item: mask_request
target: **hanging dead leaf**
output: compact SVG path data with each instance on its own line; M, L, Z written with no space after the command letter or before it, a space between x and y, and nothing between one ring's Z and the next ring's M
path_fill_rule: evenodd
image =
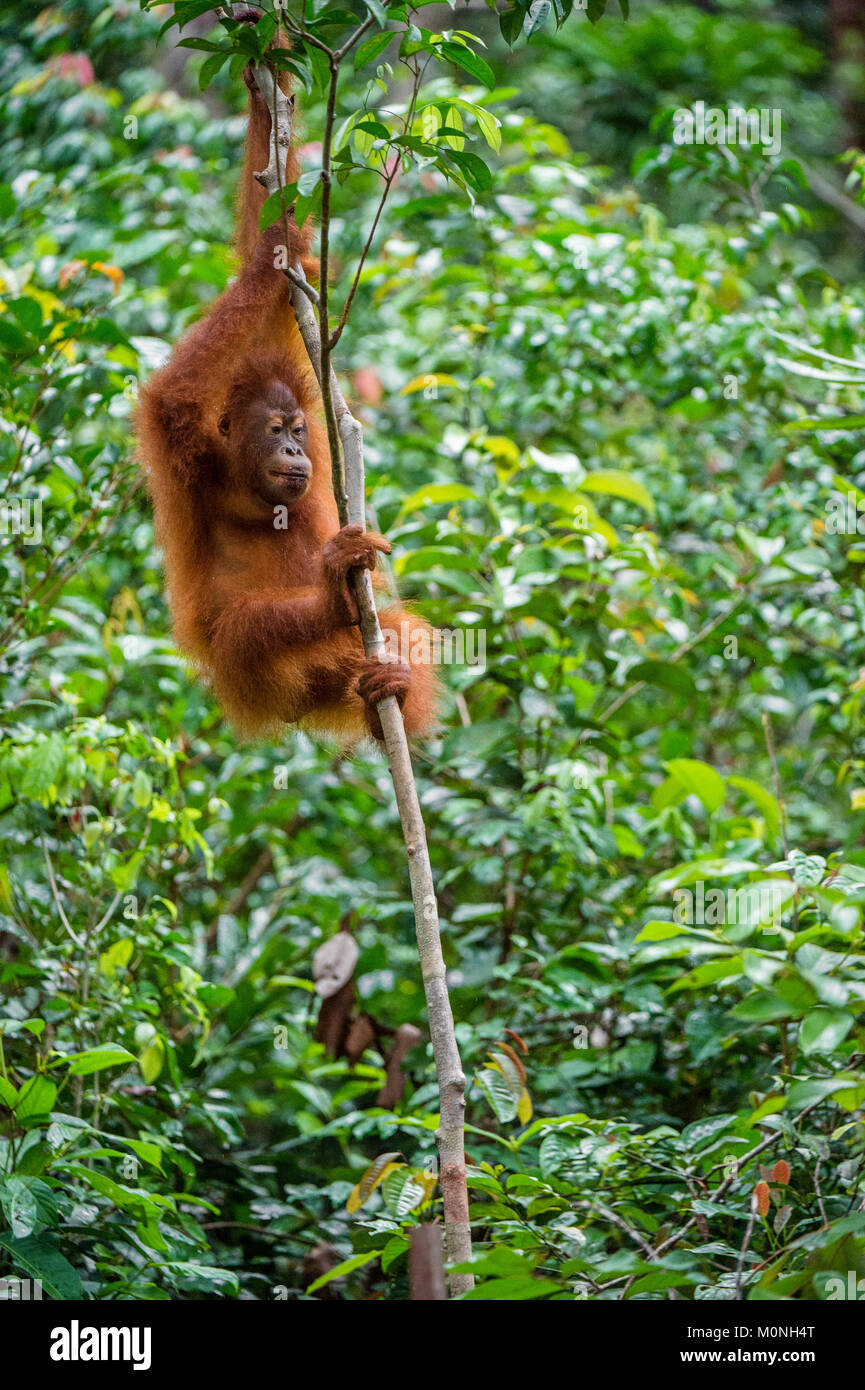
M329 1055L336 1058L343 1055L350 1027L350 1018L354 1006L355 992L353 983L350 981L332 995L322 1000L314 1036L316 1041L324 1044L325 1050Z
M345 1041L343 1051L345 1056L351 1065L355 1065L368 1047L375 1041L375 1029L368 1015L361 1015L352 1023Z
M351 979L359 954L359 949L355 940L348 932L340 931L323 944L316 952L313 961L313 976L318 994L325 999L336 993L340 989Z
M377 1099L377 1105L387 1109L393 1109L402 1098L407 1079L402 1070L402 1062L408 1052L418 1044L422 1036L421 1031L413 1024L403 1024L396 1030L394 1045L386 1062L386 1081Z
M515 1041L525 1055L529 1054L529 1048L521 1036L517 1033L509 1028L505 1028L505 1033Z

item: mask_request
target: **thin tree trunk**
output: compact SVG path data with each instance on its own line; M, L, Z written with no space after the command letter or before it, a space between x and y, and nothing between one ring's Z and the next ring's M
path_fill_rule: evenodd
M409 1239L409 1272L411 1301L444 1301L446 1297L442 1247L441 1228L438 1224L424 1223L411 1229Z
M390 696L377 706L405 842L420 961L440 1097L440 1125L437 1134L444 1216L446 1257L449 1264L464 1262L472 1257L464 1146L465 1081L456 1040L443 959L437 907L426 836L401 710L395 698ZM334 487L342 524L366 524L362 427L349 410L332 368L322 398L333 413L329 433L339 432L344 457L344 487ZM278 151L289 148L292 110L268 66L259 64L255 75L272 118L273 138L269 168L255 175L270 194L281 187L282 167ZM322 335L328 332L328 324L320 323L313 307L318 301L299 265L286 272L292 284L292 301L308 356L321 385ZM382 657L385 646L377 614L370 572L362 569L353 579L361 617L361 631L366 657ZM475 1286L471 1274L450 1275L449 1286L452 1297ZM339 470L339 459L333 459L335 473Z

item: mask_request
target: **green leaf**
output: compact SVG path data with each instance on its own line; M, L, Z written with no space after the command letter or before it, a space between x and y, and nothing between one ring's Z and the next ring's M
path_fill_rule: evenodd
M400 395L406 395L413 394L421 390L426 390L432 388L436 389L440 386L453 386L460 390L460 384L456 378L444 373L428 373L414 378L402 388ZM445 486L463 486L459 484L446 484Z
M419 489L404 500L400 509L400 517L404 516L416 509L427 506L466 500L477 500L477 495L474 491L463 484L456 483L427 485Z
M330 68L327 55L317 48L311 47L307 51L305 55L310 65L315 86L323 92L328 89L330 81Z
M152 800L153 790L151 780L147 773L140 767L135 774L132 793L134 804L139 807L149 806Z
M381 1254L382 1272L387 1273L396 1260L408 1253L409 1242L402 1236L394 1236L388 1242Z
M773 838L777 835L780 823L780 808L776 798L765 787L749 778L732 775L727 778L727 784L746 793L759 809L763 816L769 836Z
M665 896L677 887L709 879L736 877L758 871L761 867L756 861L737 859L717 859L708 857L681 864L670 870L666 870L655 876L649 883L649 892L653 899Z
M527 41L544 27L552 12L552 0L536 0L527 11L523 23L523 33Z
M111 877L117 890L123 893L129 893L134 887L145 857L141 850L132 855L125 861L115 866L111 873Z
M289 209L297 194L297 182L284 186L283 190L277 189L267 197L259 213L259 231L264 231L272 225L283 216L283 208Z
M11 322L7 316L0 315L0 345L13 353L27 350L27 338L25 334L18 326Z
M201 90L207 89L225 62L231 57L232 49L228 48L213 54L204 61L199 72L198 83Z
M536 1279L521 1275L485 1281L461 1297L461 1301L518 1301L522 1302L545 1297L561 1292L563 1286L550 1280Z
M689 934L690 930L687 926L669 921L651 921L644 926L634 940L635 945L647 941L657 941L683 934Z
M442 56L452 63L460 67L491 90L495 89L496 83L495 75L489 64L472 50L456 42L448 40L441 44L439 50Z
M482 107L472 106L471 110L487 144L496 152L500 151L502 142L501 125L497 118L491 113Z
M387 1208L398 1220L402 1220L411 1211L421 1206L426 1198L426 1189L415 1173L406 1166L392 1169L381 1185L382 1198Z
M840 1046L855 1021L854 1015L847 1010L839 1008L816 1007L802 1019L799 1029L799 1040L803 1053L808 1054L817 1052L830 1053Z
M446 153L449 161L458 167L471 187L477 192L485 192L492 188L492 174L489 168L479 156L471 152L448 149Z
M832 1096L837 1099L840 1094L846 1091L860 1091L865 1090L861 1076L851 1073L841 1073L828 1078L811 1078L791 1085L787 1098L787 1108L791 1110L799 1110L817 1100Z
M380 1252L376 1249L362 1254L353 1256L334 1267L309 1285L306 1290L307 1295L311 1294L333 1280L364 1266L379 1257Z
M121 1142L131 1148L136 1155L153 1167L161 1169L163 1162L163 1151L158 1145L142 1140L123 1138Z
M499 14L499 25L501 34L507 44L512 48L517 38L521 35L524 16L523 10L517 4L512 4L506 9L502 10Z
M157 1034L142 1051L138 1059L143 1079L148 1084L155 1082L162 1070L164 1064L166 1052L165 1042L161 1035Z
M83 1299L83 1290L80 1277L68 1260L59 1252L53 1239L45 1233L18 1238L10 1235L0 1235L0 1246L10 1253L15 1270L25 1270L32 1279L41 1281L44 1293L51 1299L62 1301L75 1301Z
M507 1077L500 1072L485 1066L476 1075L475 1079L499 1122L504 1123L511 1121L516 1117L519 1098L515 1095Z
M189 37L178 41L175 47L211 52L222 52L222 46L212 40L200 37Z
M691 696L696 693L696 686L689 672L683 667L673 663L653 660L638 663L629 669L627 675L629 684L639 680L687 696Z
M21 795L41 801L58 781L65 762L65 747L62 739L59 735L54 734L27 749L23 775L20 784Z
M842 416L806 417L787 422L783 425L783 433L794 433L808 430L819 431L858 431L865 430L865 415L857 414L851 414Z
M35 1116L47 1116L53 1108L57 1094L57 1086L44 1075L38 1074L29 1080L20 1088L18 1100L15 1106L15 1115L18 1120L30 1119Z
M635 503L651 514L655 512L654 500L643 483L632 474L624 470L606 469L589 472L579 483L580 489L585 492L609 495L631 501Z
M641 1293L654 1292L697 1282L697 1275L669 1270L658 1270L643 1276L632 1286L629 1297L634 1297Z
M121 938L104 952L100 954L99 963L100 971L109 979L115 978L118 969L124 969L129 963L132 957L134 949L134 942L129 938Z
M7 301L7 306L24 329L30 334L38 335L43 325L43 318L41 306L34 298L24 296Z
M70 1062L69 1075L89 1075L114 1066L128 1066L133 1064L136 1060L133 1054L119 1046L106 1045L63 1057L51 1065Z
M764 1023L791 1017L796 1013L793 1003L773 992L765 991L754 991L738 1004L730 1011L731 1015L745 1022Z
M359 46L354 55L354 68L357 70L373 62L381 56L389 46L394 37L392 30L374 36Z
M369 11L377 20L381 28L386 24L388 19L385 7L380 0L364 0L364 3Z
M675 759L667 763L669 771L685 789L688 794L697 795L709 813L717 811L723 804L725 796L725 782L713 767L699 760L685 759Z

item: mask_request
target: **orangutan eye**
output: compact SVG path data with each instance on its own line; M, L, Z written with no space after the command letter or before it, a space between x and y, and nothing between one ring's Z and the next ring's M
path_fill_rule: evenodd
M293 434L298 438L302 438L305 430L305 427L303 423L300 423L293 428Z
M275 435L281 434L283 427L281 422L273 421L270 425L270 432Z

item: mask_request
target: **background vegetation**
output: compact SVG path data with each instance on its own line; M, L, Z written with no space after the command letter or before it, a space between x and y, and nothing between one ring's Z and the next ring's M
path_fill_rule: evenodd
M863 547L855 507L865 497L862 206L856 128L856 71L842 61L822 6L740 1L612 7L595 27L580 12L509 50L490 11L431 11L431 27L461 26L483 37L498 86L491 93L455 67L435 93L476 103L501 121L498 152L467 118L465 140L493 169L492 189L466 197L431 166L400 176L337 356L368 432L369 480L378 523L394 539L398 585L438 626L486 634L486 668L447 668L443 733L418 758L467 1091L478 1299L827 1298L832 1274L865 1273L865 955ZM154 39L169 14L89 0L10 7L0 19L0 454L5 498L42 502L42 536L2 536L0 782L0 1274L39 1277L53 1298L298 1298L323 1273L320 1297L407 1299L407 1229L437 1216L432 1170L437 1103L399 832L385 763L371 752L346 760L289 732L281 745L238 745L210 695L175 652L131 426L136 385L225 283L246 89L224 69L202 95L195 80L208 55ZM317 1040L312 955L343 923L357 938L356 1007L375 1035L357 1061L329 1056ZM672 108L696 102L782 109L782 152L672 144ZM674 921L676 889L765 887L784 908L780 919ZM378 182L373 173L352 183L335 229L338 285L364 241ZM396 1105L378 1103L395 1030L418 1027ZM359 69L341 118L377 101L373 66ZM321 93L302 99L307 140L320 133Z

